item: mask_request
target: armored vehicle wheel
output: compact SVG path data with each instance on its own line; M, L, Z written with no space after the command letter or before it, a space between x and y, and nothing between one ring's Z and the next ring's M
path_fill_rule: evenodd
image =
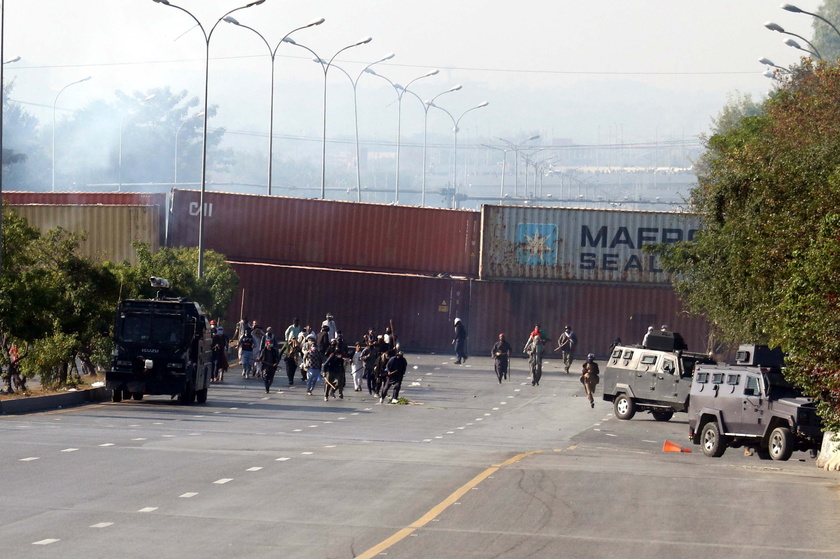
M768 460L772 458L771 457L769 449L764 447L759 447L756 449L756 453L760 459L764 460Z
M122 390L118 389L114 389L112 393L112 402L118 403L122 401Z
M196 391L196 399L197 403L201 404L206 403L208 394L208 389L207 388L200 390Z
M623 420L630 420L635 415L636 409L635 403L632 398L629 397L625 394L621 394L614 400L614 409L616 417Z
M144 394L141 392L133 392L132 394L132 398L136 401L141 401L143 398Z
M788 460L791 456L794 449L794 439L788 427L778 427L772 431L769 440L768 448L770 455L773 460L784 461Z
M669 421L673 416L674 412L671 410L652 410L651 412L653 416L656 421Z
M707 456L712 457L721 457L725 451L727 444L727 438L721 434L718 425L714 420L704 425L701 435L701 444L703 453Z
M132 392L131 392L128 390L123 390L122 394L122 398L125 400L130 400L132 396Z
M700 435L700 446L702 446L704 455L714 458L720 458L726 450L726 447L729 443L729 439L726 435L721 435L716 421L711 421L703 426L703 431Z

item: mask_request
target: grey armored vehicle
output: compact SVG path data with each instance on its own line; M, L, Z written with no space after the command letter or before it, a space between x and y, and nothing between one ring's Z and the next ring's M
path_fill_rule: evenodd
M603 400L613 402L616 418L630 420L638 410L649 411L657 421L669 421L675 412L684 412L688 410L691 381L697 363L715 363L708 355L684 351L680 336L670 332L657 332L650 336L645 347L637 345L619 345L614 347L602 376Z
M720 457L727 447L747 446L755 449L760 457L787 461L795 450L810 450L815 454L822 442L822 426L814 403L784 379L782 372L783 356L779 350L769 350L766 346L740 345L735 365L698 366L692 383L689 410L689 432L692 442L701 445L704 454L711 457Z

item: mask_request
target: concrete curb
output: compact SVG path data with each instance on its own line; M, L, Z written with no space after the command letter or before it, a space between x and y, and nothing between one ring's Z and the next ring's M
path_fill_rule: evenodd
M9 400L0 401L0 415L25 414L77 406L92 402L110 401L110 391L103 387L99 387L51 395L32 397L25 397Z

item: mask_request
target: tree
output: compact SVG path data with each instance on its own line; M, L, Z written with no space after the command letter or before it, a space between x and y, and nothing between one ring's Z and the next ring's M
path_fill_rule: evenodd
M779 87L762 105L761 112L744 117L705 140L707 151L698 172L698 186L691 191L691 207L703 217L704 229L693 242L657 248L667 270L673 274L675 287L691 309L706 316L725 341L777 344L790 353L798 371L791 373L810 394L824 402L824 418L831 427L840 427L840 399L835 399L830 384L808 356L798 353L826 336L825 325L840 322L837 308L825 303L817 308L826 314L821 321L790 323L789 316L811 316L809 306L831 293L817 290L819 277L840 277L840 263L817 249L817 233L823 231L824 242L829 236L824 223L840 211L840 102L840 67L805 60L798 71L782 77ZM790 292L794 280L800 292ZM837 336L836 327L828 333Z
M149 285L149 278L153 276L163 277L169 280L171 287L169 295L180 296L199 303L208 315L216 317L224 317L238 285L239 278L226 262L223 255L205 249L204 256L204 277L198 278L196 274L198 257L197 247L160 248L156 253L152 253L148 245L136 242L134 245L139 263L136 267L124 264L113 267L121 285L121 299L136 298L154 298L158 291Z
M823 57L827 62L836 63L840 57L840 35L829 25L818 18L814 18L812 24L814 34L811 41ZM838 27L840 27L840 0L825 0L815 13L824 18Z

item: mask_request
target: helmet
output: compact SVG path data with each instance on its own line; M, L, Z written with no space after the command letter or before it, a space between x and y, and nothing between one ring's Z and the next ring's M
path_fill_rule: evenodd
M271 339L267 339L265 342L266 347L272 347L273 343Z
M591 353L590 352L587 356L587 361L592 361L595 359L595 355Z

